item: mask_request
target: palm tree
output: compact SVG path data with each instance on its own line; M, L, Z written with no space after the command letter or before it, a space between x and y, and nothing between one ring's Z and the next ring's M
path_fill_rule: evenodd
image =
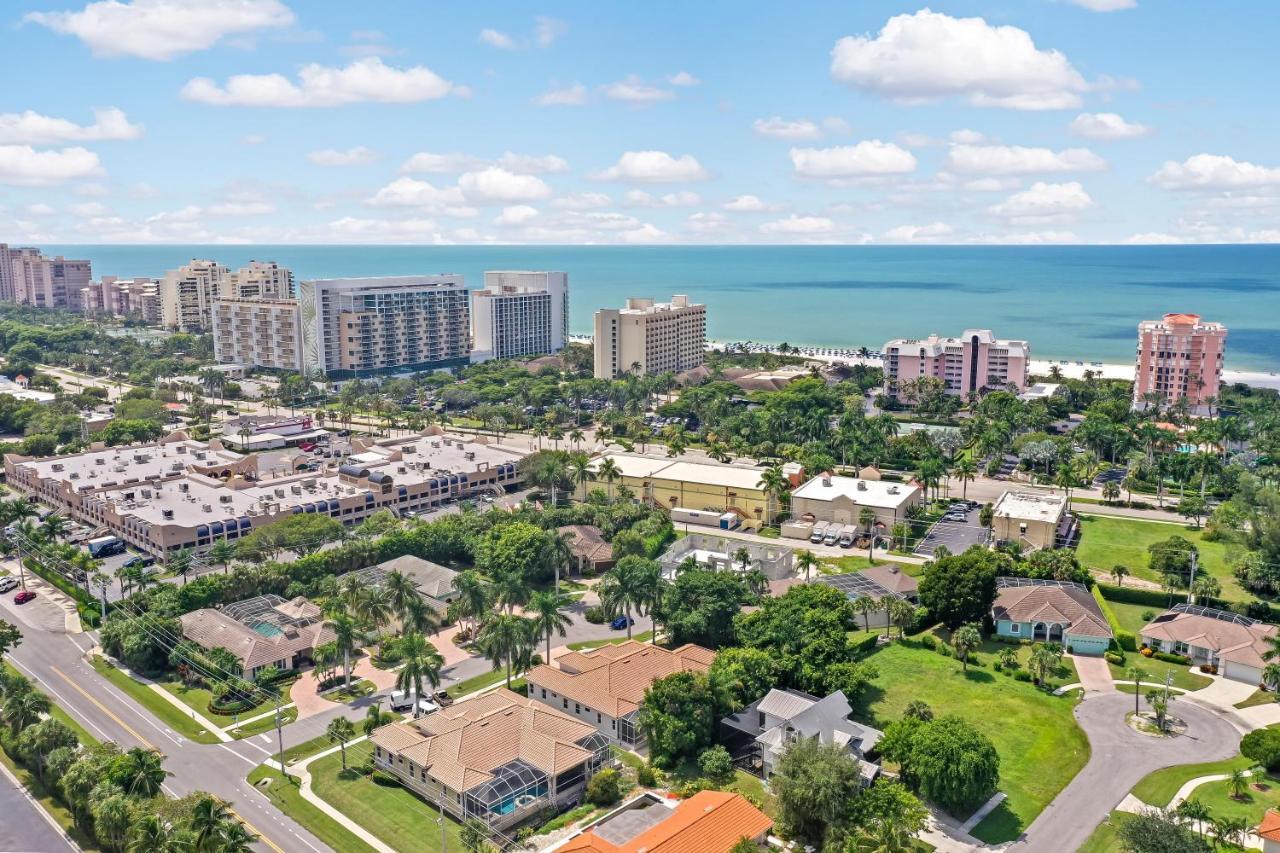
M1059 656L1045 644L1036 648L1032 653L1028 661L1028 669L1033 676L1037 685L1042 685L1058 664Z
M1126 671L1126 679L1134 683L1135 711L1136 716L1140 711L1139 702L1140 692L1143 680L1146 675L1144 671L1136 667L1129 667Z
M574 554L572 549L573 533L567 531L563 533L552 532L548 535L546 549L546 559L552 565L554 573L554 592L559 593L559 584L562 567L567 573L572 565L574 558Z
M459 840L465 850L469 853L480 853L488 844L488 830L483 822L475 818L471 818L464 822L459 831Z
M958 460L953 468L952 475L962 483L962 499L967 499L967 483L975 479L977 471L976 465L972 459L966 456Z
M164 781L171 774L163 769L163 757L158 751L139 748L132 748L120 758L120 781L127 794L147 798L158 796Z
M217 848L217 841L219 830L226 821L234 819L227 804L211 795L206 794L197 801L192 809L189 826L194 835L194 848L197 853L213 853Z
M538 591L532 597L528 606L529 617L533 622L535 635L545 638L546 647L545 663L551 663L551 635L556 632L562 637L567 636L567 629L572 623L572 619L563 612L570 604L568 598L560 595L553 591Z
M182 576L184 586L187 582L187 577L194 564L194 556L193 551L189 548L182 548L169 557L166 562L166 567L170 572Z
M472 637L476 635L480 619L488 614L493 600L493 592L491 587L477 571L467 570L459 573L453 580L457 596L450 606L449 610L451 618L458 620L467 620L471 622L470 632Z
M332 615L327 621L334 634L334 640L338 653L342 656L344 675L344 687L349 688L351 683L351 656L359 650L367 639L367 635L358 621L346 612Z
M508 613L500 613L487 621L481 629L478 642L480 648L496 669L505 665L506 671L506 687L510 689L511 680L516 661L526 659L531 649L536 641L531 620Z
M595 478L603 480L607 483L609 501L612 502L613 498L613 483L619 479L622 475L621 471L612 458L605 458L599 464L595 472Z
M217 831L217 853L250 853L253 845L259 837L249 832L239 820L227 819L220 824Z
M1103 486L1101 492L1104 501L1109 503L1113 502L1119 498L1121 490L1119 485L1113 481L1107 481Z
M879 604L874 598L865 595L859 597L852 602L852 608L854 612L862 616L864 620L864 630L869 632L869 614L879 611Z
M798 569L803 570L806 583L810 581L811 575L811 570L820 566L820 560L809 550L805 549L799 551L795 557L795 562Z
M229 566L236 553L236 546L226 539L220 539L212 544L205 556L206 561L213 566L221 566L224 570L224 574L229 572Z
M40 525L40 529L42 534L49 543L57 542L66 532L69 527L69 521L63 516L55 512L48 515Z
M169 822L154 813L148 813L141 816L130 828L127 853L175 853L181 848L178 833Z
M739 563L743 572L747 570L751 559L750 552L745 546L741 546L733 553L733 559Z
M415 595L405 602L405 606L400 615L402 633L412 632L422 634L432 633L438 630L440 623L440 618L436 611L420 596Z
M397 674L396 687L404 693L411 694L416 698L424 696L423 685L424 680L431 685L432 690L439 686L441 669L444 665L444 660L435 647L420 634L414 633L406 633L401 641L403 665ZM413 716L418 717L418 704L415 700Z
M858 521L859 525L865 528L868 536L868 560L874 564L874 547L875 541L874 530L874 526L877 520L877 515L874 509L867 507L862 507L859 512Z
M529 580L521 573L514 571L503 571L496 576L492 585L497 603L507 608L508 613L513 613L515 607L525 605L529 600L532 590Z
M981 635L975 625L967 624L959 627L952 633L950 641L956 657L961 660L963 671L967 673L967 663L970 653L981 645Z
M601 603L608 615L612 618L622 615L626 616L628 641L632 636L632 609L639 611L644 608L648 596L644 565L646 561L642 558L630 555L621 559L609 573L605 575L598 587Z
M388 711L383 711L377 703L369 707L366 717L361 724L362 730L366 736L371 735L375 730L384 726L395 720L395 715Z
M345 773L347 769L345 750L346 745L355 735L354 726L350 720L344 716L340 716L333 719L329 724L326 730L326 734L329 741L338 744L340 748L342 769Z
M420 600L417 584L412 578L397 570L393 570L384 577L383 587L386 592L387 602L392 610L400 617L402 621L410 601L415 599Z
M1118 586L1123 586L1123 579L1131 573L1126 566L1119 564L1115 564L1110 573L1111 577L1115 580Z
M1237 800L1243 800L1248 787L1248 778L1244 771L1238 768L1231 771L1228 781L1228 787L1233 798Z
M893 598L888 602L887 611L890 621L898 627L900 640L904 635L905 627L914 624L916 607L908 600L903 598Z
M768 467L762 472L757 486L768 495L772 496L780 506L784 496L790 488L790 482L779 465L773 465Z
M47 696L34 690L27 690L7 697L0 711L0 716L9 726L12 734L16 735L25 728L34 724L51 711L51 703Z

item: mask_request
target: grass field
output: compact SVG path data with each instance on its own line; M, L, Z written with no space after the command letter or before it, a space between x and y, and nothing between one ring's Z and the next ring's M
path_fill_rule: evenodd
M318 808L301 797L296 776L286 780L281 777L279 771L265 766L260 766L248 775L248 781L280 810L314 835L330 849L360 853L373 852L372 848Z
M923 564L902 562L880 557L873 562L864 555L850 554L852 555L822 560L822 566L821 570L825 573L845 573L857 571L874 566L894 565L898 567L903 573L913 577L919 576L923 569Z
M211 692L205 688L188 686L179 681L160 682L160 686L199 713L224 726L232 724L233 716L226 716L213 713L209 708L212 697ZM273 701L265 700L254 707L239 714L241 718L249 718L274 708Z
M95 655L92 662L93 667L108 680L145 708L164 724L197 743L210 744L219 742L219 738L211 732L207 730L179 708L154 691L147 685L137 681L113 666L103 658Z
M228 729L227 734L237 739L242 739L270 731L275 731L275 715L271 714L233 729ZM282 713L283 719L283 725L287 725L297 720L297 710L293 707L283 709ZM227 722L228 727L234 725L230 718ZM241 719L251 715L242 714Z
M1076 853L1112 853L1120 849L1120 842L1115 828L1133 816L1126 812L1112 811L1107 820L1100 824Z
M1199 567L1220 581L1223 598L1229 601L1250 601L1255 597L1243 589L1231 573L1226 563L1227 549L1222 543L1203 541L1201 530L1181 525L1108 516L1092 516L1081 514L1081 538L1078 549L1079 560L1084 566L1109 571L1114 565L1125 565L1133 576L1158 583L1162 580L1148 566L1148 546L1177 535L1193 543L1199 551Z
M1142 691L1144 695L1148 689L1163 685L1167 672L1172 674L1171 685L1191 691L1198 690L1208 686L1212 683L1212 679L1206 676L1190 672L1188 665L1170 663L1127 652L1125 665L1119 666L1108 664L1115 680L1128 680L1127 668L1135 666L1145 673ZM1118 689L1124 690L1126 686L1121 684ZM1132 686L1127 686L1128 690L1132 692Z
M1140 635L1141 630L1151 619L1144 618L1144 614L1158 615L1163 610L1152 606L1113 601L1108 598L1108 604L1114 613L1122 628L1134 633L1135 637Z
M1250 697L1243 701L1234 705L1235 708L1242 709L1257 706L1271 704L1277 702L1277 696L1276 692L1259 689L1254 692Z
M1214 819L1244 819L1252 826L1257 826L1267 809L1280 806L1280 783L1275 778L1268 776L1260 779L1261 791L1255 786L1253 777L1248 778L1250 783L1242 798L1238 800L1231 796L1228 781L1224 780L1207 783L1196 788L1191 796L1206 806Z
M1139 781L1132 790L1133 795L1147 804L1162 808L1168 806L1181 786L1192 779L1202 776L1228 773L1236 769L1248 769L1254 762L1240 755L1230 759L1197 764L1178 765L1155 771Z
M985 669L971 667L966 676L957 661L917 646L895 643L878 651L870 657L881 673L856 704L854 716L881 729L902 716L909 702L919 699L929 704L936 715L955 714L965 719L993 740L1001 761L1000 789L1008 795L1004 803L976 827L973 834L985 842L998 843L1015 839L1087 762L1091 748L1072 715L1075 699L1054 696L1030 684Z

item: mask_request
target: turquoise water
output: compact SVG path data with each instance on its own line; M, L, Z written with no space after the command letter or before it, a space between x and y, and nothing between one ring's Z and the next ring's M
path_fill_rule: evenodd
M251 259L277 261L293 269L299 278L452 272L465 274L471 287L481 287L484 269L518 268L566 270L570 275L572 332L590 335L592 312L632 296L666 297L681 292L708 304L708 334L712 339L876 348L889 338L958 333L967 327L989 327L1002 337L1029 339L1036 357L1131 363L1138 321L1172 311L1196 313L1229 326L1227 366L1237 369L1280 370L1280 246L824 247L330 246L45 246L45 250L93 260L95 274L157 276L193 257L211 257L232 267Z
M257 622L252 625L252 629L264 637L271 638L280 636L284 633L281 629L267 622Z

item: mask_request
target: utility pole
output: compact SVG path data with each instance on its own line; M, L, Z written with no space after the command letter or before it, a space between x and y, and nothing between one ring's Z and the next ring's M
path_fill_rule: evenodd
M439 813L437 819L441 829L441 849L442 853L447 853L447 826L446 828L443 800L443 782L437 780L437 805Z
M279 693L277 692L274 699L275 707L275 716L274 720L278 739L278 761L283 779L288 777L283 758L283 741L282 736L283 716L281 706Z
M1193 592L1198 563L1198 551L1194 550L1190 552L1190 560L1191 566L1187 600L1189 604L1193 602Z

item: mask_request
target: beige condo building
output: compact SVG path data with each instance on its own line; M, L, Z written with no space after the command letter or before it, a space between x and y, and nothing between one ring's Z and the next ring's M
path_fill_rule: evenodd
M301 318L296 300L233 298L216 300L213 305L212 333L215 361L220 364L234 364L278 370L299 371L303 370Z
M594 356L594 376L599 379L613 379L636 373L644 375L686 371L701 365L705 355L706 333L706 306L690 302L687 295L675 295L669 303L657 303L651 298L629 298L624 309L600 309L595 315Z
M180 331L208 331L213 327L214 303L220 299L289 299L293 294L293 274L288 270L273 262L250 261L247 266L234 271L212 260L193 259L189 264L166 273L160 283L161 321L165 326Z
M76 309L80 307L81 291L89 285L92 276L90 260L68 260L61 256L47 257L39 249L26 247L11 248L0 243L0 299L43 308Z

